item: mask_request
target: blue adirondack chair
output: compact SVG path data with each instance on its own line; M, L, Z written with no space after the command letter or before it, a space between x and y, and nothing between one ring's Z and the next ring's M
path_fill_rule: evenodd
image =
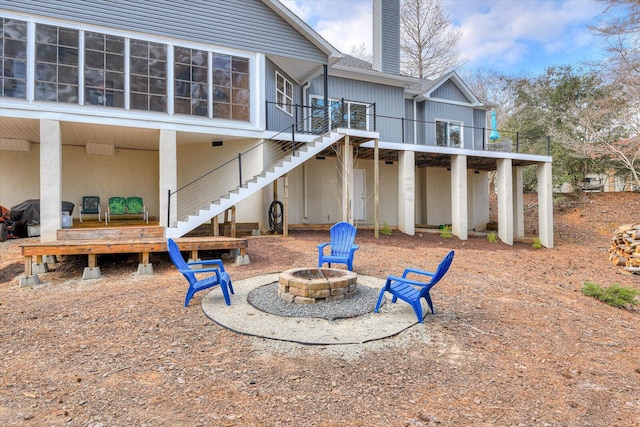
M392 303L396 302L398 298L410 304L414 310L420 324L423 322L422 308L419 299L424 298L427 302L432 313L435 314L432 301L430 295L430 289L442 279L448 270L454 258L454 252L452 249L443 259L439 264L435 272L431 272L410 268L405 269L402 277L392 276L388 276L385 286L382 288L374 311L378 313L385 292L391 293L392 297ZM431 277L428 282L423 282L416 280L408 279L409 274Z
M183 275L189 283L189 287L187 291L184 306L187 307L190 300L196 292L217 286L221 288L226 304L231 305L229 293L234 294L234 292L229 274L225 270L221 260L210 260L191 262L187 263L182 256L178 246L173 239L168 239L167 245L169 254L175 266ZM195 274L212 273L212 275L198 280ZM204 266L213 265L216 267L191 269L191 266L198 265Z
M321 268L324 263L327 263L330 268L332 263L346 264L349 270L353 270L353 259L354 253L359 247L359 245L354 244L356 229L353 225L347 222L339 222L330 227L330 238L331 242L322 243L318 245L319 256L318 259L318 267ZM324 251L326 246L330 246L330 253L325 255Z

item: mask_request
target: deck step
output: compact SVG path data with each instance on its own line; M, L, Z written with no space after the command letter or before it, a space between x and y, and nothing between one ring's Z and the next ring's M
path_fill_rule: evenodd
M80 228L76 229L72 228L57 230L57 240L86 240L109 239L122 239L151 238L164 237L164 228L157 226L144 226L108 227L87 228Z

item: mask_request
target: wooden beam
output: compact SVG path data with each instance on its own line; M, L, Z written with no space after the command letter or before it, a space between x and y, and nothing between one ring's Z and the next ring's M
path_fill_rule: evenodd
M288 238L288 206L289 196L288 192L289 188L288 174L284 174L284 192L283 215L283 236Z

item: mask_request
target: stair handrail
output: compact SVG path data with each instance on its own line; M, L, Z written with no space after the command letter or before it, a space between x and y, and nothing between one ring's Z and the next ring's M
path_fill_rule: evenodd
M240 188L277 164L289 155L295 155L296 149L303 145L296 142L296 133L309 134L310 132L299 131L299 129L324 130L318 136L338 127L342 123L332 123L330 119L330 110L337 104L342 104L343 100L330 103L327 107L311 107L296 105L295 108L311 108L311 112L303 115L302 119L294 122L290 125L256 145L231 158L215 168L194 179L178 188L174 191L168 190L167 209L167 228L171 227L171 214L172 198L177 204L178 193L183 194L185 199L184 203L179 205L182 213L178 213L177 217L182 218L196 212L198 208L196 203L200 203L204 190L198 191L197 186L206 187L210 195L207 199L211 199L207 204L213 203ZM267 142L277 146L277 150L273 149L268 154L264 149L261 163L259 172L255 173L245 174L249 179L243 180L242 166L249 168L256 165L243 161L244 158L250 157L261 148L275 148L266 146ZM228 176L231 172L238 175L237 185L232 185L218 190L210 185L218 181L228 181ZM274 141L287 141L291 138L291 144L273 144ZM237 167L230 167L237 162Z

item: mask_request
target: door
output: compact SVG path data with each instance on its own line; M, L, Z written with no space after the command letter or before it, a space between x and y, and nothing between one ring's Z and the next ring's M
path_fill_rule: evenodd
M354 183L353 188L353 217L354 221L366 221L366 192L365 169L353 169L353 176Z

